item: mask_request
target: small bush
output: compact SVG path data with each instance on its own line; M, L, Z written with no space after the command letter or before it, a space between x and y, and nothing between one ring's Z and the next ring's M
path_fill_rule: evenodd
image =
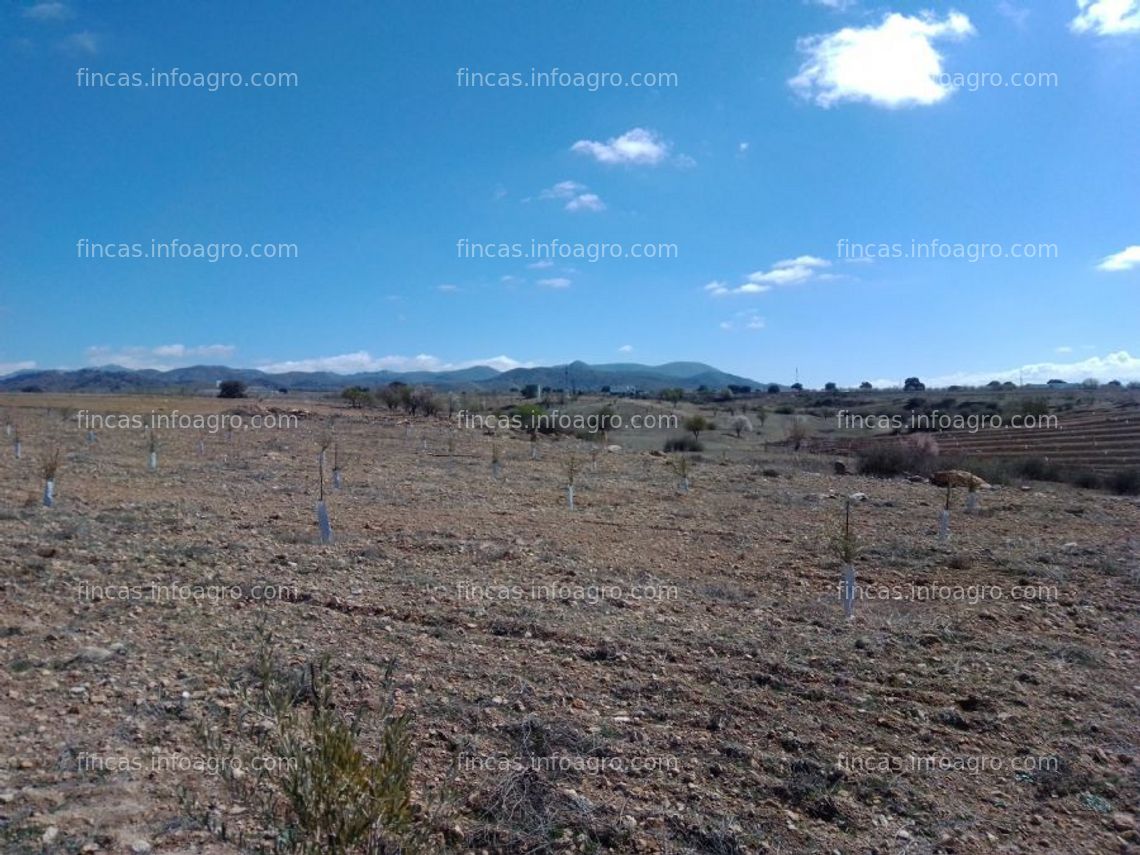
M1070 474L1069 480L1073 484L1081 488L1088 489L1098 489L1101 485L1101 478L1097 473L1091 470L1079 470Z
M234 399L246 397L246 384L238 380L227 380L220 383L218 389L218 398Z
M1108 487L1115 493L1119 495L1140 495L1140 468L1129 468L1116 471L1106 479Z
M1017 470L1022 477L1031 480L1056 482L1062 480L1062 472L1058 466L1043 458L1031 457L1017 462Z
M286 851L306 855L329 852L408 852L417 850L427 831L413 810L411 780L416 759L409 713L395 713L392 664L384 676L384 697L380 707L379 741L370 755L364 750L362 732L364 706L347 710L334 701L330 660L327 655L299 669L285 668L272 650L272 637L264 632L261 647L250 671L256 683L235 683L241 711L231 711L220 728L203 721L199 732L212 756L236 758L248 769L250 752L275 755L282 761L279 772L259 772L254 778L225 775L235 798L257 813ZM228 733L244 733L246 718L267 722L252 746L238 735L232 742Z
M870 445L858 454L859 473L876 477L895 477L907 474L928 474L933 470L936 456L928 447L901 443L877 443Z
M664 452L700 452L704 450L703 445L697 440L689 436L672 438L667 439L664 445Z

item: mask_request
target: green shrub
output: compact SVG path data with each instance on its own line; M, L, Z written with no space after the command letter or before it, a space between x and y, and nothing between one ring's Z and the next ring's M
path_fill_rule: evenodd
M238 707L226 713L231 723L224 731L203 725L201 734L210 753L239 761L242 768L255 768L243 754L276 756L275 771L260 770L255 777L226 775L235 799L253 810L277 838L274 851L300 853L411 852L421 848L429 831L413 807L411 780L416 758L412 743L410 714L394 712L393 669L391 662L384 677L378 745L367 754L362 741L363 705L349 710L335 702L328 655L297 669L283 666L272 649L273 636L263 631L261 646L250 671L256 682L236 681ZM250 731L248 721L266 722L262 730ZM225 731L244 736L227 743ZM245 743L256 732L254 747Z
M700 452L704 450L703 445L697 440L689 436L683 436L674 438L667 439L664 445L664 452Z

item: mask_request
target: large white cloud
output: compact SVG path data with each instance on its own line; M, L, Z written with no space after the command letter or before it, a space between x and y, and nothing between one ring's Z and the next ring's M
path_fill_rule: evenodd
M1118 35L1140 32L1140 0L1077 0L1079 14L1070 23L1070 29L1077 33L1092 33L1098 35Z
M1123 250L1107 257L1097 266L1098 270L1109 272L1127 271L1140 265L1140 245L1131 245Z
M799 73L788 82L796 92L823 107L829 107L844 101L863 101L889 108L934 104L946 98L954 89L942 81L943 58L932 43L939 40L958 40L977 33L966 15L953 11L941 20L928 11L912 16L895 13L888 14L879 26L847 27L832 33L799 39L797 47L806 57Z
M1134 357L1124 350L1102 356L1094 356L1080 361L1067 363L1055 362L1036 363L1009 369L986 372L962 372L940 376L924 380L928 386L942 388L950 385L981 386L993 380L1041 384L1053 378L1077 383L1089 378L1095 378L1103 382L1114 379L1126 382L1135 380L1140 382L1140 357Z

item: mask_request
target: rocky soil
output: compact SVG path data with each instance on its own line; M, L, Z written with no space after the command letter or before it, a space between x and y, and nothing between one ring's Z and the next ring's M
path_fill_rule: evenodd
M8 409L24 443L21 460L0 434L0 850L7 852L270 852L274 829L230 776L207 766L217 750L201 734L211 726L237 742L246 738L230 725L263 644L297 672L327 653L343 706L381 707L390 662L396 707L413 715L415 802L435 852L1095 853L1137 851L1140 795L1140 502L1051 483L984 491L977 514L964 514L965 490L954 491L950 540L936 537L945 491L926 484L835 475L829 462L769 449L745 436L733 453L694 462L686 494L669 459L625 448L592 455L576 439L542 440L536 461L524 436L502 438L502 478L491 477L491 438L460 431L449 455L446 422L336 409L335 434L344 486L325 486L335 542L320 544L316 524L318 437L330 432L329 407L312 403L295 429L203 434L193 429L160 432L157 471L148 471L144 432L103 429L90 444L80 426L41 406ZM835 547L849 495L860 596L848 621L839 598L841 563ZM70 405L118 413L166 407L219 412L223 401L77 398ZM63 450L54 508L43 508L41 461L57 443ZM565 506L566 459L578 460L574 511ZM365 719L361 740L376 751L379 724Z

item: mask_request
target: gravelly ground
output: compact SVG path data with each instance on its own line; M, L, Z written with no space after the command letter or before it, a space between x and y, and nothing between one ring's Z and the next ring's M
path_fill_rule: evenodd
M386 664L394 658L397 707L414 713L417 803L442 803L432 847L481 851L725 852L1121 852L1140 844L1134 818L1140 792L1137 679L1140 513L1138 501L1053 484L985 492L977 516L954 511L949 544L934 533L944 493L930 485L823 474L819 462L743 443L736 455L695 464L689 494L662 457L627 450L581 457L573 513L565 507L563 463L575 442L543 440L537 462L523 438L503 439L503 479L490 477L490 438L465 431L448 457L444 421L416 420L410 433L389 414L340 412L335 431L343 460L344 486L328 494L335 544L316 542L316 437L329 430L325 417L304 417L298 430L206 436L201 455L196 431L162 435L157 473L146 471L146 439L138 432L101 431L92 446L75 426L40 408L18 411L25 457L0 447L0 741L0 848L10 851L224 852L263 843L257 817L215 773L152 767L151 755L203 757L197 727L234 707L233 681L248 673L261 633L270 631L281 659L297 667L328 651L343 698L378 705ZM852 519L863 549L855 565L866 594L848 622L838 601L839 562L829 541L839 529L846 495L859 492ZM535 745L578 766L534 771L525 798L502 799L505 776L487 758L517 758ZM242 586L241 597L155 602L151 584ZM65 450L53 509L40 508L37 459L57 440ZM869 598L872 587L965 586L936 601ZM90 769L90 757L122 758L127 768ZM256 599L257 585L280 587L285 599ZM1037 599L1013 600L1017 585L1038 591ZM542 584L570 586L552 595L531 590ZM134 600L107 586L138 586ZM144 406L130 398L100 408Z

